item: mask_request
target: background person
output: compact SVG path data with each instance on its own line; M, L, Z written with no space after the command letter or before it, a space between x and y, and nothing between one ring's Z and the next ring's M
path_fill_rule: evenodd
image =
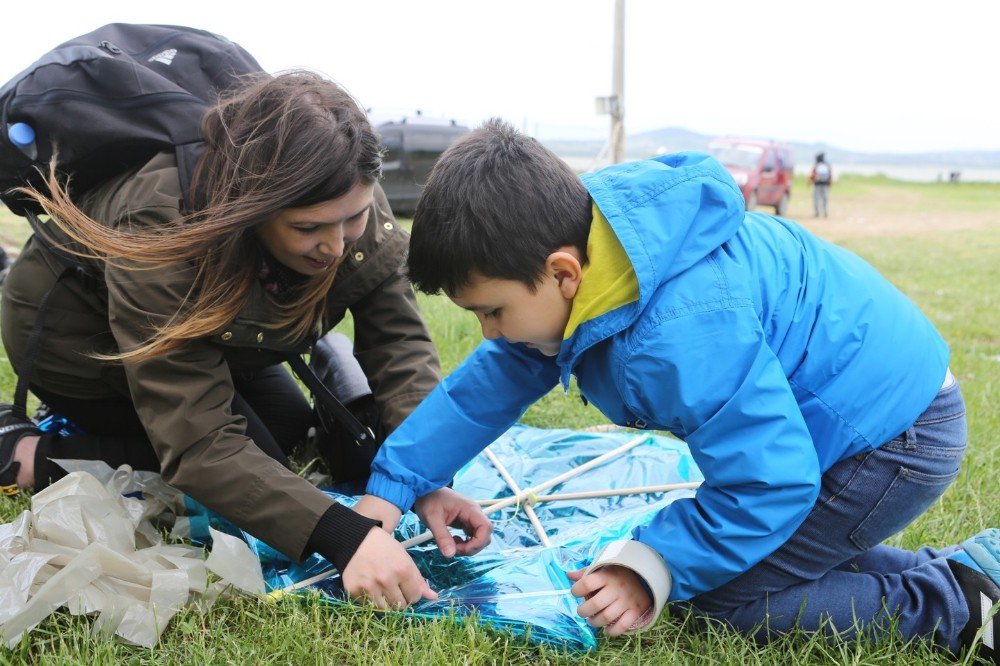
M814 217L818 217L822 214L824 218L828 217L828 206L829 192L833 177L832 168L825 160L825 154L821 152L816 155L816 159L809 176L809 182L813 187Z

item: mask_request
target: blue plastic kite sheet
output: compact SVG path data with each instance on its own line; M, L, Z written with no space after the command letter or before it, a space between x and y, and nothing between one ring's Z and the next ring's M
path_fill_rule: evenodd
M544 548L521 507L515 505L492 516L495 528L491 544L474 557L443 558L432 540L409 551L432 588L440 592L438 601L422 601L404 613L423 618L459 617L527 636L529 640L583 651L597 648L597 632L575 613L580 600L572 596L566 572L584 567L610 542L629 537L635 527L648 523L653 515L677 499L693 496L694 490L677 490L652 494L538 503L534 507L552 545ZM523 490L550 480L636 438L637 433L592 433L516 426L489 447ZM570 493L698 481L703 479L684 443L670 437L650 436L643 443L623 454L540 494ZM330 569L330 565L317 555L298 566L263 543L247 537L262 560L265 580L270 589L281 589ZM474 499L500 499L514 495L490 461L482 453L456 474L453 488ZM336 604L345 598L339 574L311 587ZM415 514L405 514L395 535L404 541L425 531ZM358 498L329 492L333 498L351 506Z

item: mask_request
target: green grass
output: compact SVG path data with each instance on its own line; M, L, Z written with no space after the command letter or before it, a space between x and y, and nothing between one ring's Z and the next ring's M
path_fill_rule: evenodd
M601 641L599 650L583 658L476 625L447 620L428 622L378 614L362 607L326 606L311 596L269 603L250 598L221 602L203 614L188 609L173 620L156 648L147 650L89 637L90 621L60 613L45 621L12 652L0 647L0 664L7 663L290 663L399 664L592 663L718 664L947 664L953 660L924 646L893 639L875 644L863 640L833 645L810 635L795 635L763 647L716 627L699 627L681 612L666 616L655 628L637 637ZM838 193L855 197L901 193L919 210L960 208L994 215L993 222L978 230L853 238L842 243L871 262L920 305L952 347L952 369L960 380L969 410L969 450L962 475L935 506L892 541L902 547L953 543L986 526L1000 526L997 481L1000 476L1000 409L1000 254L1000 185L905 184L882 178L844 178L838 181ZM441 353L444 370L451 370L480 340L474 317L454 307L442 297L421 297L421 305ZM584 407L575 389L566 396L558 389L529 410L524 421L540 427L581 427L606 421L593 407ZM27 235L22 221L0 216L0 235L22 239ZM0 521L9 521L28 503L25 498L0 502ZM0 363L0 394L9 399L14 379L5 363Z

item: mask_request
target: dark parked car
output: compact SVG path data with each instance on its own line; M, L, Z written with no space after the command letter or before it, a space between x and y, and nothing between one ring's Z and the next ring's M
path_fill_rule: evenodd
M466 127L458 124L454 121L438 121L422 117L415 117L381 124L376 127L386 151L383 167L384 176L382 184L394 214L412 215L418 198L436 160L451 143L470 130Z
M752 210L758 205L773 206L778 216L786 214L790 197L793 178L793 160L790 148L784 144L757 140L727 137L714 140L709 144L709 152L724 165L733 177L743 194L747 210Z

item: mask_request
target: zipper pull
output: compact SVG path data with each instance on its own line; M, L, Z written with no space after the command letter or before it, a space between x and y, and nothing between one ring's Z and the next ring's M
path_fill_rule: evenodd
M113 55L120 55L123 51L118 47L111 42L106 40L100 42L99 47L107 51Z

